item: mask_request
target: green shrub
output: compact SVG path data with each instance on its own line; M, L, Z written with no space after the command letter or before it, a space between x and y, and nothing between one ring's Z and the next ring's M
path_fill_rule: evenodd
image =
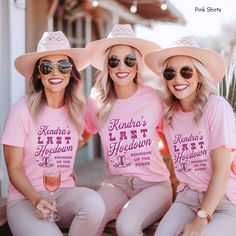
M236 111L236 73L236 61L234 62L229 63L226 74L224 78L219 84L219 94L227 99L228 101L231 105L235 113Z

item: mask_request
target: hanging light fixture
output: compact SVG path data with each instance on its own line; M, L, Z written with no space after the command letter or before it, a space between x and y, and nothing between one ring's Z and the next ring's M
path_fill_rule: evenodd
M166 0L162 0L160 8L162 8L160 9L164 11L168 9L167 2Z
M130 7L130 12L132 13L136 13L137 11L137 0L133 0L133 2L131 6Z
M93 7L98 7L99 3L99 0L93 0L92 3Z

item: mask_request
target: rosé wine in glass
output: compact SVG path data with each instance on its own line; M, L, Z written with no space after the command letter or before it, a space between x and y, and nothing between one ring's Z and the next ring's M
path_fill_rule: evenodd
M60 169L54 168L48 168L43 170L43 182L44 186L49 192L49 201L53 204L55 204L54 196L54 192L59 188L61 181L61 176ZM55 222L61 219L60 218L60 217L53 212L49 214L47 218L50 222Z
M60 185L60 181L61 177L60 175L54 176L44 175L43 178L45 188L50 192L54 192L58 189Z

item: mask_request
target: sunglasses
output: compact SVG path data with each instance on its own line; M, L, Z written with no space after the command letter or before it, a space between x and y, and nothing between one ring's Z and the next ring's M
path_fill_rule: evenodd
M188 66L185 66L180 69L180 75L185 79L191 79L193 75L193 70L192 68ZM176 76L177 72L175 69L171 68L166 68L163 73L163 77L167 80L171 80Z
M54 64L52 62L48 61L45 60L40 63L38 67L40 73L44 75L46 75L50 74L53 70L54 67L57 66L58 71L63 74L67 74L71 72L72 68L72 65L66 60L62 60Z
M133 54L129 54L125 56L124 61L125 65L129 67L134 67L137 63L137 59L135 55ZM111 68L115 68L119 66L121 62L120 58L118 56L112 55L108 60L108 66Z

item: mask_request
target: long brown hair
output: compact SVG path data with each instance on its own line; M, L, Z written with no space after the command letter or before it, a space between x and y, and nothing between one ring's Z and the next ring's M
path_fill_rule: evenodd
M82 135L83 131L82 115L85 107L85 101L83 93L81 88L82 86L82 81L81 76L74 63L72 59L68 56L70 62L72 66L71 77L70 75L70 80L65 90L65 102L68 107L69 115L73 123L74 123L78 130L79 135ZM34 70L32 76L28 81L28 95L27 104L31 115L34 121L36 120L41 110L47 101L46 102L46 97L44 91L44 87L41 81L38 77L39 73L38 68L40 62L40 58L35 64Z

